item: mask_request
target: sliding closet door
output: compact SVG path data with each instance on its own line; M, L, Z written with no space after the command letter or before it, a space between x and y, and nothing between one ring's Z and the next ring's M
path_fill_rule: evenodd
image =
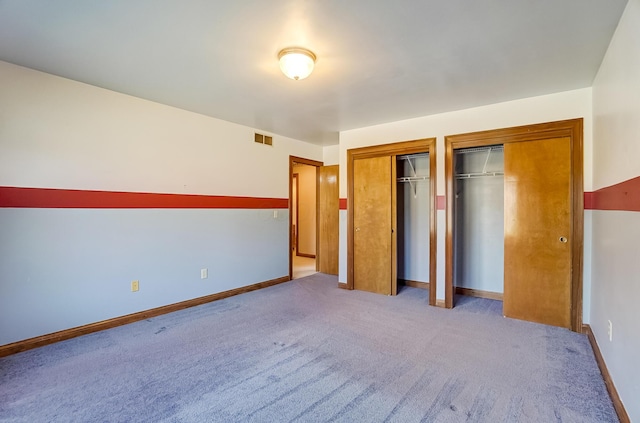
M392 293L392 216L392 156L377 157L354 160L353 169L353 200L354 256L353 260L354 272L354 289L389 295Z
M504 315L509 317L557 326L571 328L571 287L572 239L572 197L571 138L556 138L552 139L508 143L504 145L505 183L504 300Z

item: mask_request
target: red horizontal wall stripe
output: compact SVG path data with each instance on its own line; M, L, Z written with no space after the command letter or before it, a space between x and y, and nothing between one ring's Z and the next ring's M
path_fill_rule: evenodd
M603 188L594 192L584 192L584 210L610 210L633 211L640 211L640 177L636 177L618 184ZM445 196L438 195L437 198L437 210L445 210L446 206ZM347 199L341 197L340 202L340 210L347 210Z
M275 198L218 196L183 194L169 194L105 191L56 189L44 188L0 187L0 207L31 208L211 208L234 209L288 209L288 198ZM640 211L640 176L593 192L584 192L584 210L607 210ZM445 210L445 196L437 196L437 210ZM347 198L339 198L339 207L342 211L347 209Z
M594 193L592 192L584 192L584 209L587 210L592 210L594 207Z
M592 209L599 210L640 211L640 177L636 177L628 180L621 183L600 189L592 193L593 198L591 200ZM586 200L585 207L586 209Z
M0 187L0 207L31 208L208 208L231 209L283 209L288 208L288 198L270 198L173 194L103 191L77 190L38 188Z

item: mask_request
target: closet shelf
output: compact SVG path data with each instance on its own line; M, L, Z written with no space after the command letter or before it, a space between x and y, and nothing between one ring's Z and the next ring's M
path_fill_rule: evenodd
M418 153L414 154L404 155L397 156L397 159L402 160L408 160L426 157L430 156L429 155L429 153Z
M408 177L399 177L397 178L397 182L403 182L401 183L407 182L411 183L409 182L422 181L429 180L429 176L412 176Z
M502 145L492 145L494 146L473 147L456 150L455 151L456 154L462 154L478 152L500 151L504 151L504 146Z
M397 156L397 160L406 160L410 167L412 176L403 176L397 178L397 182L402 183L408 182L413 189L414 193L414 198L417 198L417 182L428 180L430 176L421 176L417 175L416 168L414 165L414 160L419 158L428 157L428 153L418 153L416 154L412 154Z
M457 174L455 175L456 179L469 179L483 177L489 177L504 176L504 172L481 172L477 173L469 173Z

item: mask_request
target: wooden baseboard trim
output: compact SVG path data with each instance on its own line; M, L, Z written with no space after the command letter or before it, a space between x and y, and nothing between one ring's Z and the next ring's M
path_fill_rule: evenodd
M347 290L349 289L347 284L346 283L338 282L338 288Z
M315 259L317 255L313 254L304 253L300 252L296 252L296 255L300 257L311 258Z
M406 286L422 289L429 290L429 282L423 282L410 280L402 279L398 279L398 283L400 284L404 284Z
M447 308L445 300L441 299L437 299L435 305L437 307L443 308Z
M607 368L606 364L599 348L593 332L588 324L582 324L582 333L586 335L591 345L599 368L612 401L616 412L621 423L630 423L630 419L618 394Z
M21 352L92 333L173 312L241 294L279 284L290 280L288 276L282 277L226 291L167 305L110 319L52 333L0 346L0 358Z
M495 292L460 287L456 287L455 290L456 294L469 296L489 299L503 301L503 294Z

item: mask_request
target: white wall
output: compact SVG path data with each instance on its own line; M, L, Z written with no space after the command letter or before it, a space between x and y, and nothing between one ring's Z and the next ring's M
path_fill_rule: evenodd
M640 349L640 308L638 304L640 291L640 212L596 210L592 216L592 297L590 323L612 378L631 421L640 421L640 367L637 360ZM593 183L596 190L640 176L640 0L630 0L622 17L593 85L594 144L593 149ZM613 338L610 343L607 333L607 320L613 322ZM637 198L640 194L636 191L628 193Z
M346 174L346 151L353 148L425 138L437 137L437 195L444 195L444 136L449 135L576 118L584 117L585 191L591 190L592 111L591 88L586 88L566 92L512 101L459 111L440 114L341 132L340 137L340 196L345 199L347 193ZM444 299L445 223L444 210L437 210L437 299ZM340 249L340 282L346 282L346 249ZM590 302L590 291L585 291L583 297L584 302ZM341 231L341 239L346 239L346 231ZM590 263L585 263L585 273L590 269Z
M274 219L273 210L175 209L41 209L1 208L0 213L0 345L64 329L288 275L288 212L282 208ZM323 147L275 135L273 148L253 142L253 129L13 65L0 61L0 186L265 197L287 199L289 154L322 161ZM140 292L130 293L130 281L140 279ZM200 268L209 268L209 279L200 280Z

